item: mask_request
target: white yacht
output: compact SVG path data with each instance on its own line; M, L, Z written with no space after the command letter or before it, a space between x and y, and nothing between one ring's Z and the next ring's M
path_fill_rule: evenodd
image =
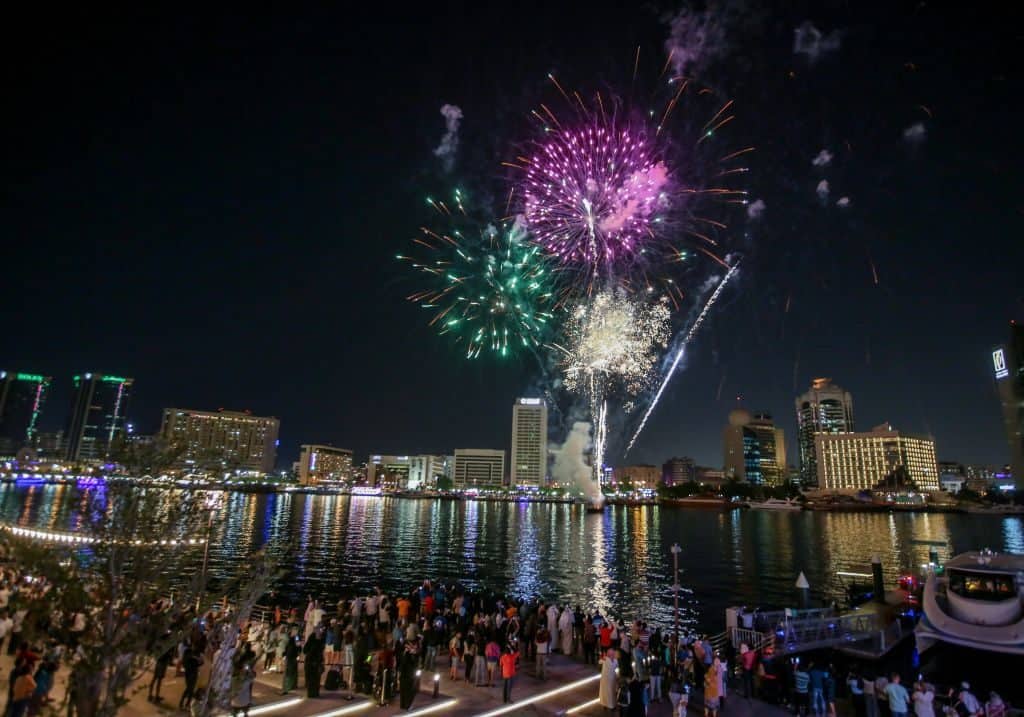
M931 573L926 580L922 602L922 617L915 629L918 649L922 653L938 642L943 642L988 651L1024 656L1024 555L994 553L987 551L963 553L946 563L942 574Z
M803 509L802 504L797 501L790 499L785 500L773 498L762 501L748 501L747 505L751 508L767 510L775 510L798 511Z

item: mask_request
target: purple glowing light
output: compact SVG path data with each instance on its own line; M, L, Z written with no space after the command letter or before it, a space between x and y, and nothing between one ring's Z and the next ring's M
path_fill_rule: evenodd
M655 226L660 220L659 213L668 208L667 187L670 181L669 169L651 148L653 143L639 129L611 128L595 123L576 129L549 133L527 160L522 193L525 198L524 215L535 240L563 263L585 267L597 272L624 259L629 260L642 251L655 235Z

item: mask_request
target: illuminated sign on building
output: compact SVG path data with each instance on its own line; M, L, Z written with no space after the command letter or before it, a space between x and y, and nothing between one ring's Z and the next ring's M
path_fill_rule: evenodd
M524 405L541 405L543 399L537 398L519 398L519 404Z
M1005 378L1010 374L1007 367L1004 349L1000 348L992 353L995 376L998 379Z

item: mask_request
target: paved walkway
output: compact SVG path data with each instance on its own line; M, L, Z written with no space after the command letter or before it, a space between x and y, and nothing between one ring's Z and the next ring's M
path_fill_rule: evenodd
M513 705L503 705L501 682L492 687L475 687L462 680L454 683L448 679L447 661L441 662L439 697L433 698L433 673L423 675L420 689L409 712L401 712L397 695L389 705L379 707L360 694L351 701L344 700L344 692L322 690L319 698L306 698L304 688L283 697L280 693L282 677L279 673L260 674L254 686L252 716L263 715L286 717L343 717L348 714L363 717L430 714L449 715L456 717L497 717L501 715L516 715L553 717L567 713L584 717L609 717L612 713L597 705L598 681L596 668L559 655L549 657L548 680L541 681L532 676L532 664L524 663L524 667L513 686ZM147 689L152 674L147 673L130 691L130 702L119 714L129 717L168 717L186 714L177 710L177 704L184 687L184 678L175 675L175 669L170 667L162 687L163 703L156 705L147 701ZM777 707L735 697L727 699L721 717L785 717L789 713ZM668 701L650 705L649 717L669 717L671 711ZM67 672L63 669L58 675L53 692L54 699L62 698ZM13 660L4 654L0 659L0 683L5 683ZM698 706L691 705L690 715L701 715Z

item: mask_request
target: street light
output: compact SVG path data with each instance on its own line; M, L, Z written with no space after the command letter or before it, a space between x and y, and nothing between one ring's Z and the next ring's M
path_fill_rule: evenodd
M219 509L221 501L222 493L210 491L206 493L203 499L203 508L207 513L207 522L200 582L200 590L197 596L196 607L197 614L201 611L202 603L205 598L207 584L207 569L214 514Z
M679 643L679 602L678 598L680 587L679 580L678 556L681 551L679 544L675 542L670 549L673 556L674 570L674 583L672 587L674 595L674 635L677 651Z

